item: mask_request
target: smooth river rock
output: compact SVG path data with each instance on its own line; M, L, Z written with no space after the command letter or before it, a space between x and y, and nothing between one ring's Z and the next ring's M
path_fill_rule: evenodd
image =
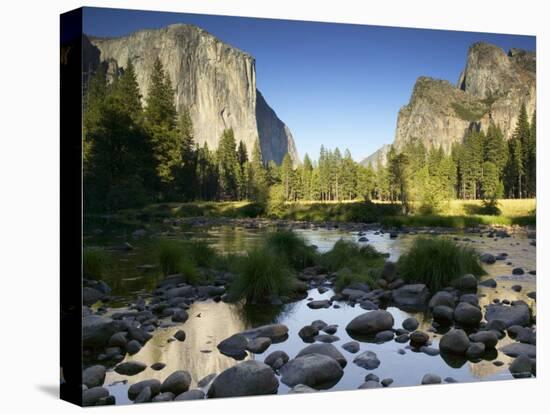
M279 383L271 367L261 362L252 360L241 362L219 374L213 381L208 391L208 398L216 398L257 395L269 394L273 394L277 393ZM334 361L338 367L340 366Z

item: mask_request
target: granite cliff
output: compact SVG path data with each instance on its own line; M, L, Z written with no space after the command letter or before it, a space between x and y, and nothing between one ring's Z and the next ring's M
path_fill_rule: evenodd
M134 65L141 94L146 99L152 69L155 59L159 58L171 79L175 92L175 101L178 111L188 108L194 125L195 139L200 145L207 141L210 148L216 148L224 129L233 128L237 140L243 141L250 153L255 143L259 140L264 160L280 163L285 154L289 154L294 163L298 163L299 159L291 132L268 105L256 87L255 59L250 55L221 41L201 28L192 25L176 24L160 29L139 31L127 36L118 38L90 38L84 40L84 74L91 73L101 63L105 64L109 76L123 69L129 59Z
M453 143L462 141L466 132L472 128L486 130L492 121L502 129L504 136L508 139L512 136L522 104L525 104L529 117L533 114L536 104L536 56L534 52L512 49L508 53L496 46L480 42L470 46L465 67L456 86L445 80L434 79L427 77L419 77L415 83L409 103L401 108L398 115L393 145L399 149L412 140L417 139L424 143L427 148L441 146L446 152L450 151ZM365 165L369 164L376 154L381 155L379 151L361 162Z

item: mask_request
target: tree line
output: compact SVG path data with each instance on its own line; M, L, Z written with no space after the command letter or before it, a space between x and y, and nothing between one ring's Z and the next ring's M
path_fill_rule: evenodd
M306 153L301 165L295 166L287 153L279 167L272 161L264 162L258 140L250 152L230 128L223 132L216 150L195 142L192 121L187 109L177 112L171 80L157 58L152 69L147 97L143 105L133 64L128 60L126 67L108 81L105 67L99 67L86 86L84 98L83 139L84 200L86 208L92 211L110 211L162 201L222 200L283 201L337 201L361 199L400 202L405 212L409 211L413 202L429 210L437 210L446 199L482 199L494 203L497 198L523 198L536 196L536 136L535 113L530 122L524 105L521 109L512 139L506 141L499 127L491 123L486 133L475 129L469 131L462 142L454 145L449 155L440 148L426 148L420 140L412 140L398 150L392 146L384 163L364 166L354 161L349 150L321 148L318 160L314 163Z

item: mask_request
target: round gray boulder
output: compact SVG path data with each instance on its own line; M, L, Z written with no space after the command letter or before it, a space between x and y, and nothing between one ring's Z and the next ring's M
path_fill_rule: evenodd
M272 394L277 393L279 383L271 367L261 362L253 360L249 360L240 363L220 373L213 381L208 391L208 398L216 398L257 395ZM340 366L334 361L336 365Z

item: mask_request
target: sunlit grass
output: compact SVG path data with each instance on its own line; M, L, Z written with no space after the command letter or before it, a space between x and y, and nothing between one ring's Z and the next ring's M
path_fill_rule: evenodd
M238 300L244 299L247 303L262 302L266 302L272 296L284 296L292 293L294 277L286 261L282 256L266 246L261 246L252 249L240 260L236 260L234 264L236 267L236 277L233 281L230 287L230 296Z
M478 276L486 274L480 263L478 253L470 247L458 244L448 238L432 238L420 237L415 239L409 251L401 256L397 264L399 274L401 278L408 282L424 283L433 291L449 286L458 278L466 274L471 274Z

